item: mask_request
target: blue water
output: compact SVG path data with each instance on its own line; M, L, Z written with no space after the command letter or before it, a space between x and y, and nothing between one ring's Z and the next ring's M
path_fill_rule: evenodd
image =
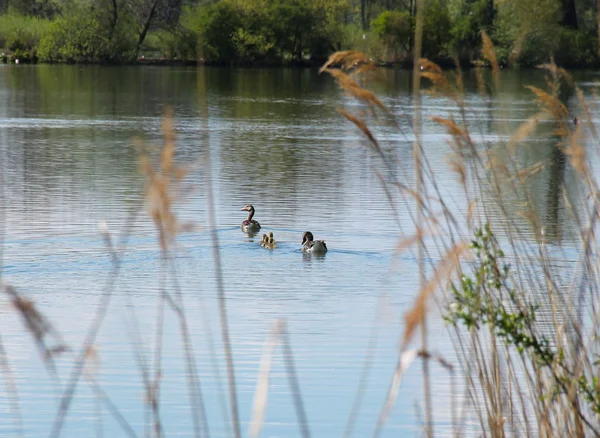
M138 436L146 436L152 427L142 377L145 369L154 377L156 334L162 283L172 298L181 294L211 436L230 436L225 360L220 329L214 261L207 214L205 160L210 147L218 237L236 379L241 428L247 435L262 354L273 325L280 319L286 322L308 425L313 436L342 435L367 357L370 371L353 437L372 435L397 362L404 326L403 317L419 291L415 248L395 251L401 241L414 233L411 200L395 195L390 203L376 172L413 184L410 124L411 98L404 72L391 72L376 89L397 116L401 130L385 125L376 128L384 148L399 159L394 171L381 171L381 163L366 147L359 132L336 112L337 107L351 103L328 77L306 70L240 70L161 68L113 68L58 66L0 66L0 206L3 235L2 279L31 299L71 350L56 358L57 381L48 371L30 334L6 296L0 302L0 336L10 368L0 375L17 386L16 396L7 385L0 400L0 433L29 436L48 436L74 363L113 273L113 264L97 225L106 221L122 262L108 311L94 344L90 364L79 384L62 431L62 436L127 436L91 388L88 378L93 377ZM172 250L174 268L164 266L154 227L144 209L142 176L138 172L134 136L153 146L162 144L160 129L164 106L174 107L178 163L190 168L177 210L179 221L194 224L194 230L180 234ZM179 321L174 311L165 304L161 354L160 415L166 436L193 435L188 378ZM509 139L505 126L518 124L537 111L517 74L506 74L506 89L488 106L473 90L466 99L473 108L473 130L484 143ZM263 437L300 436L281 345L274 354ZM445 131L425 118L423 144L443 197L459 216L468 210L460 182L448 166L449 149ZM418 360L409 368L383 436L418 435L423 419L421 366ZM545 170L535 181L541 217L548 221L550 245L568 262L577 256L562 202L555 208L547 194L554 177ZM436 435L450 435L451 381L446 370L431 363ZM451 359L453 350L433 302L429 330L430 348ZM309 256L299 251L302 233L308 230L328 243L329 251L324 257ZM534 136L519 158L524 166L535 163L553 147ZM239 208L251 202L264 229L250 238L238 228L246 214ZM441 98L426 97L424 116L451 114L454 104ZM262 232L273 231L279 246L273 252L258 246ZM205 80L208 117L202 120L200 82ZM427 254L428 267L441 262L439 253ZM61 342L50 336L46 340L50 347ZM127 232L130 214L139 213ZM11 412L13 399L18 400L18 413Z

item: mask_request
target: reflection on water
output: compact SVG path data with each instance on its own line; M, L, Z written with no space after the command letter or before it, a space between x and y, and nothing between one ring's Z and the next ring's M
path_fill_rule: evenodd
M33 298L71 346L80 346L112 268L96 224L105 220L118 238L131 213L140 207L143 182L138 172L133 137L154 145L161 144L161 118L166 104L174 108L178 139L177 159L192 170L186 182L192 187L179 211L182 220L196 223L196 231L182 235L178 242L177 278L183 294L211 436L226 436L229 429L223 424L224 360L218 326L213 262L207 221L202 166L209 147L216 197L217 222L229 311L241 417L245 432L249 420L263 346L272 325L279 318L287 319L302 394L314 436L338 435L346 421L372 334L377 333L372 368L356 427L356 437L371 434L396 361L401 317L418 288L414 256L393 253L401 236L414 232L408 212L396 218L375 172L380 164L360 141L359 133L336 112L338 105L350 103L330 78L311 70L202 69L203 84L194 68L39 66L0 66L0 205L5 233L3 278ZM151 222L142 215L136 219L117 284L116 294L96 345L95 378L139 435L148 424L141 375L153 362L162 266ZM58 387L68 378L73 357L66 355L57 362L60 383L52 382L15 312L3 306L0 330L18 388L25 433L35 436L48 434L58 407ZM553 127L544 125L515 152L521 168L543 161L545 167L530 180L528 189L549 243L570 246L571 215L566 214L562 188L577 194L575 173L547 134ZM502 92L487 100L477 95L473 78L466 77L469 120L474 137L490 147L507 141L518 125L537 110L524 84L541 84L543 76L519 71L502 74ZM187 391L186 369L176 315L166 310L164 319L160 414L167 434L188 433L192 428ZM410 72L386 70L372 86L397 117L401 129L377 128L383 145L401 161L395 179L412 179ZM428 95L424 100L425 135L422 140L442 194L459 212L467 210L457 176L449 170L445 129L426 120L431 115L449 116L454 110L450 102ZM110 437L122 433L117 421L99 403L89 385L82 381L66 421L65 436L85 436L101 428ZM281 352L275 354L264 432L266 436L288 436L297 432L295 413ZM417 431L419 420L413 403L420 401L420 370L410 368L386 435ZM434 367L436 421L448 425L449 385L444 371ZM309 229L328 244L329 252L321 258L300 252L301 233ZM263 228L255 237L241 233L239 226L246 214L239 209L250 201ZM0 431L15 430L9 398L0 398ZM432 329L435 349L449 355L451 349L440 324ZM258 245L263 232L274 231L279 247L271 252ZM206 86L208 120L201 123L199 97ZM386 315L377 312L380 296L386 296ZM492 198L484 202L494 215ZM528 222L515 212L514 220ZM514 199L515 211L523 199Z

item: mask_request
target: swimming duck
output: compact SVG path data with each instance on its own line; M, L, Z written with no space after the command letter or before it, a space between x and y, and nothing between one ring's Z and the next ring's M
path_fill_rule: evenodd
M254 207L250 204L248 204L241 209L241 211L248 211L249 213L247 219L243 221L241 225L241 229L245 232L257 232L261 227L258 221L252 219L253 215L254 215L255 211Z
M310 231L306 231L308 232L303 233L302 240L302 251L310 253L319 254L323 254L327 252L327 247L325 241L319 240L315 241L313 235Z

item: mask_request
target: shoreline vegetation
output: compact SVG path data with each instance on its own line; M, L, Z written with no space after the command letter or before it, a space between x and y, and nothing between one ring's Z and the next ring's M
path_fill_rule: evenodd
M319 67L332 53L349 50L367 53L376 65L409 68L413 66L417 0L47 0L0 0L0 62L129 65L189 65L265 67ZM598 2L567 0L537 0L530 2L515 0L425 0L423 11L422 56L444 67L458 64L463 68L489 66L489 62L481 56L481 31L486 31L496 48L499 66L504 67L535 67L553 57L557 64L570 69L600 66L600 54Z

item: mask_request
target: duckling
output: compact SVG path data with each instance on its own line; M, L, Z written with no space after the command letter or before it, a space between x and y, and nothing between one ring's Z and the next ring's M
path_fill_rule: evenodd
M265 234L264 233L261 242L258 244L261 246L266 247L266 246L268 242L268 236Z
M328 251L326 244L323 240L319 240L315 241L313 235L310 231L306 231L308 232L303 233L302 240L302 251L305 252L317 254L324 254Z
M258 232L262 226L257 221L252 219L255 213L254 207L250 203L241 209L241 211L249 211L248 218L242 222L241 227L242 231L247 232Z
M268 238L267 237L267 242L265 245L265 247L269 249L273 249L276 248L276 243L278 243L274 240L273 233L274 232L270 232Z

